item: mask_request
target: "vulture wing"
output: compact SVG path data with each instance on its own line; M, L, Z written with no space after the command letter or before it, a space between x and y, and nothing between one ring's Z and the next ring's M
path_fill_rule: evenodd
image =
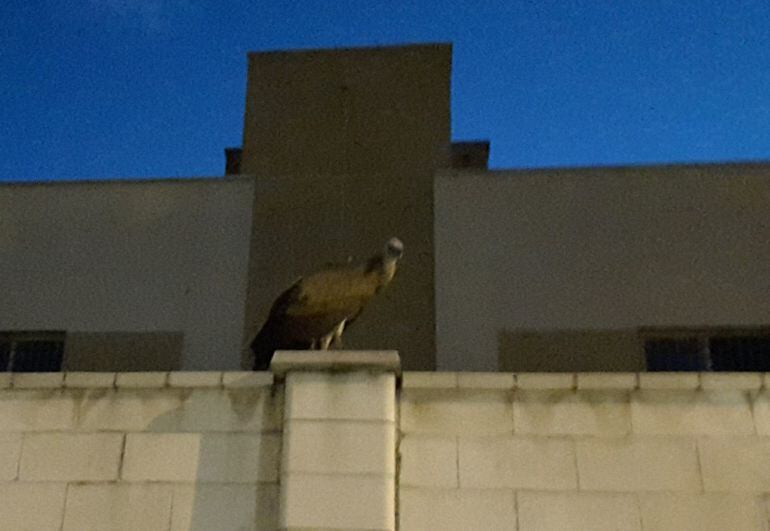
M386 252L375 256L365 263L359 265L349 264L328 268L301 279L279 296L273 304L266 322L251 344L251 348L255 355L255 370L266 370L276 349L293 349L326 348L333 334L337 339L346 322L356 318L372 297L392 279L403 248L400 240L392 239L386 248Z
M283 322L283 316L287 308L296 300L300 290L299 285L301 279L278 296L272 306L267 320L250 344L251 349L255 356L254 365L254 370L267 370L274 351L279 349L296 350L304 350L310 348L311 341L290 343L289 334Z

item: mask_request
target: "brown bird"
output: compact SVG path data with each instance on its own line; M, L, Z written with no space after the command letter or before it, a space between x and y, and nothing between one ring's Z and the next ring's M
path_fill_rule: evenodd
M371 299L390 282L395 274L397 263L403 252L403 243L397 238L391 238L387 243L384 250L363 263L331 266L309 276L301 278L279 296L272 305L267 320L249 346L255 355L254 370L267 370L275 350L303 350L310 349L327 350L330 345L339 346L344 328L357 318Z

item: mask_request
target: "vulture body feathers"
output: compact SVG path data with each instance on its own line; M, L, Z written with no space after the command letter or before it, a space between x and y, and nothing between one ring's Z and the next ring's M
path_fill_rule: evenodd
M327 350L331 344L338 345L345 326L355 320L369 301L391 281L396 271L397 263L403 252L403 244L398 238L391 238L383 251L363 263L331 266L309 276L300 279L278 296L271 308L267 320L250 344L254 357L254 370L267 370L275 350L301 350L312 349Z

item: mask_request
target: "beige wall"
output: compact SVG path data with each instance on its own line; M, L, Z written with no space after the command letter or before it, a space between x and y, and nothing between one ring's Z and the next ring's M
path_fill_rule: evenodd
M406 531L505 529L521 531L574 531L614 529L633 531L767 531L768 519L765 506L770 488L770 445L767 440L770 418L770 399L761 373L721 374L586 373L582 374L441 373L405 373L400 399L399 436L399 529Z
M770 165L718 165L611 169L468 172L443 172L436 180L436 265L438 365L440 369L498 370L498 342L501 332L572 330L608 331L646 326L673 326L766 325L770 315L770 192ZM571 365L562 369L588 369Z
M116 338L94 343L95 334L150 333L184 334L182 369L238 368L242 344L243 310L254 185L250 179L188 180L0 185L0 290L6 310L0 314L0 330L60 330L81 334L75 358L96 356ZM147 367L137 364L133 369L166 368L179 364L161 362ZM127 368L122 360L114 368ZM166 351L176 359L180 352ZM148 353L138 354L137 363Z
M274 298L300 276L315 271L325 263L366 258L380 250L391 235L401 237L406 249L399 274L380 300L376 300L346 335L346 345L351 348L399 349L406 368L430 369L435 366L433 219L432 184L434 168L447 165L450 136L450 112L449 103L451 48L445 44L408 47L250 54L250 60L241 172L257 175L246 313L246 336L251 336L259 329Z
M0 384L0 518L2 530L67 531L100 530L143 531L198 531L219 530L272 531L278 528L278 475L280 458L282 405L281 395L273 391L271 374L260 373L77 373L13 374L12 390Z
M340 372L340 360L329 359L332 372L290 372L286 385L274 384L270 372L0 374L0 518L4 529L64 530L107 529L171 531L309 529L393 529L396 520L403 531L514 529L518 531L561 531L595 529L678 531L768 530L766 505L770 491L770 396L766 374L758 373L726 374L580 373L406 373L398 390L392 374L376 373L373 362L353 373Z

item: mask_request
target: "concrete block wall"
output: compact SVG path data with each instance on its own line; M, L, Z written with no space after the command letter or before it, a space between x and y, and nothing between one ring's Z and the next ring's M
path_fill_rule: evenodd
M276 530L278 514L278 479L282 418L282 392L273 386L271 373L189 373L81 373L17 374L0 379L0 509L0 528L6 530L63 531L106 530L180 531L195 530Z
M496 529L531 531L609 529L654 531L663 530L767 530L770 487L770 393L766 374L646 374L618 373L542 374L404 373L400 402L399 518L401 531Z
M768 530L770 494L770 379L764 374L607 374L404 373L400 389L391 362L379 353L363 353L364 367L356 366L362 353L331 354L325 367L316 364L316 352L301 370L275 372L286 384L274 384L271 373L85 373L0 375L0 528L11 530L237 530L296 529L507 530L526 531L615 529L622 530Z

